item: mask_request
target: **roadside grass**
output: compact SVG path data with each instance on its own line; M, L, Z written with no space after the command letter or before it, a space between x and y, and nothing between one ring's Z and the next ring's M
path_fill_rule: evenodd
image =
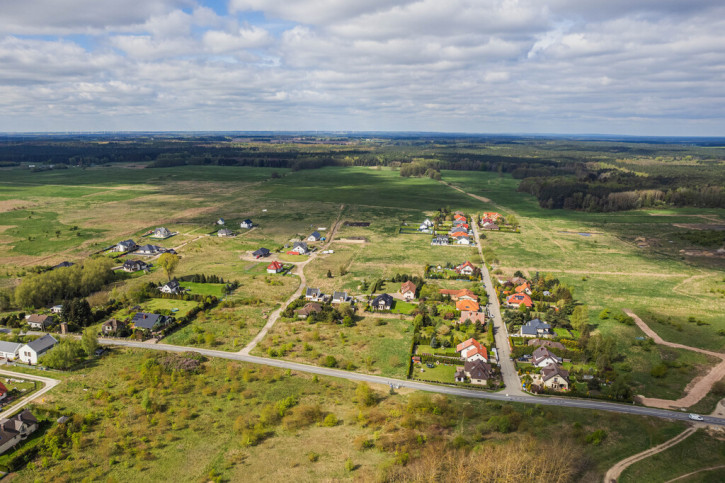
M243 306L226 308L217 307L209 311L200 313L194 321L169 335L162 342L177 345L210 348L231 351L239 351L249 342L250 342L266 322L266 316L275 308L266 305L258 306Z
M664 451L651 456L632 465L623 472L619 480L623 483L645 481L668 481L679 476L710 467L725 465L725 442L721 438L709 434L705 429L700 429L694 434L678 444ZM719 478L725 473L721 470L710 474L705 473L683 481L723 481Z
M389 318L377 320L373 315L358 321L354 327L345 327L341 325L321 323L310 324L306 320L280 319L265 338L251 353L259 355L268 355L268 348L276 351L285 350L281 358L301 362L323 365L327 356L335 357L337 367L361 372L386 376L405 377L408 365L409 352L413 334L413 330L409 321Z

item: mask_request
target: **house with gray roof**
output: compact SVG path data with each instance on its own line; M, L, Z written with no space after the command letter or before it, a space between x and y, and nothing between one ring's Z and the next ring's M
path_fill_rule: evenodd
M159 227L157 228L156 228L151 236L151 238L157 238L162 239L167 238L171 236L171 232L167 229L164 227Z
M136 253L142 255L155 255L167 251L162 247L158 246L149 244L145 244L137 249Z
M119 253L127 252L135 250L138 246L133 240L129 239L119 242L113 249L114 252L121 252Z
M131 323L134 329L154 331L161 329L170 323L171 318L159 314L138 312L134 316Z
M381 294L372 301L370 305L373 310L391 310L393 303L393 297L388 294Z
M13 417L0 419L0 454L3 454L23 441L27 439L29 435L38 429L38 421L30 411L26 409Z
M31 329L40 330L44 330L48 328L52 325L54 320L53 316L47 315L35 314L26 317L26 321Z
M268 249L264 248L260 248L252 253L252 255L256 258L265 257L269 256L271 252Z
M524 337L551 337L552 333L551 326L537 318L532 320L521 326L521 328L519 332L519 336Z
M217 235L219 237L230 237L234 236L234 234L231 230L226 228L221 228L223 229L218 230Z
M551 364L562 364L562 358L557 356L553 353L546 347L538 347L533 353L532 362L534 366L542 368L547 366Z
M332 296L332 300L331 303L333 304L352 303L353 299L346 293L348 292L340 291L334 291Z
M58 342L53 336L47 334L22 346L19 350L19 358L23 363L30 364L38 364L38 358L53 348Z
M246 219L240 223L240 227L242 228L249 229L253 227L253 223L252 220L248 219Z
M297 241L293 243L293 247L291 251L296 252L301 255L303 255L309 253L309 251L307 243L301 241Z
M18 357L19 351L23 344L17 343L16 342L0 341L0 358L8 360L14 360Z
M159 287L159 289L162 293L171 294L177 294L181 292L182 288L178 280L174 279Z
M319 288L307 288L306 291L305 296L306 300L315 301L324 301L325 299L325 294L323 294Z

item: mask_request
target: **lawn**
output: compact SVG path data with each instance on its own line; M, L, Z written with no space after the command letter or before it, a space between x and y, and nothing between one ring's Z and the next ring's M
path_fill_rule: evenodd
M175 317L184 317L192 308L196 307L199 303L195 301L191 301L167 299L154 298L141 303L141 311L151 313L156 313L160 311L167 311ZM113 314L114 318L124 319L133 315L137 311L132 311L129 309L122 309ZM179 309L176 311L173 309Z
M427 367L426 364L415 364L413 371L412 378L419 380L437 382L451 384L456 384L454 377L457 365L454 364L439 364L432 368ZM462 366L462 363L457 366Z
M225 288L226 284L208 283L180 282L181 288L188 289L190 294L207 296L211 295L221 299L225 294Z
M413 332L410 322L406 320L390 319L377 319L374 315L360 319L354 327L345 327L341 325L321 323L311 324L304 320L280 319L252 354L264 355L269 354L269 348L278 353L282 350L284 354L278 357L295 361L323 365L327 356L335 357L337 367L353 369L362 372L386 376L405 377L407 371Z
M393 306L391 310L392 313L408 315L412 313L413 311L417 309L418 305L419 304L407 302L399 300L395 300Z

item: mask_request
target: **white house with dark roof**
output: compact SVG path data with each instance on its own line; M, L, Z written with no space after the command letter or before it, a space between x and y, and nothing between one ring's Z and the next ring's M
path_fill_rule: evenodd
M538 347L533 353L532 362L534 366L542 368L547 366L551 364L562 364L562 358L557 356L553 353L546 347Z
M344 291L334 291L332 297L332 299L331 303L333 304L352 303L353 299Z
M307 237L307 241L313 242L318 241L322 238L321 234L317 231L314 231Z
M167 251L162 247L159 246L148 244L142 246L137 249L136 253L140 255L155 255Z
M248 219L246 219L240 223L240 227L242 228L249 229L253 227L253 223L252 220Z
M178 280L174 279L159 287L159 289L162 293L171 294L176 294L181 293L182 289Z
M30 364L37 364L39 357L54 347L59 342L52 336L47 334L20 347L19 352L19 358L23 363Z
M544 322L537 318L532 320L521 326L519 336L524 337L552 337L551 327L549 324Z
M23 441L27 439L29 435L38 429L38 421L27 409L10 418L4 418L0 419L0 454L3 454Z
M291 251L296 252L301 255L303 255L309 253L309 250L306 242L297 241L293 243L293 247Z
M171 236L171 233L167 228L163 227L159 227L154 230L154 231L151 236L153 238L157 238L162 239L167 238Z
M119 242L113 249L114 252L127 252L135 250L138 246L133 240L129 239Z
M324 301L325 299L325 294L323 294L319 288L307 288L306 291L305 296L306 300L315 301Z

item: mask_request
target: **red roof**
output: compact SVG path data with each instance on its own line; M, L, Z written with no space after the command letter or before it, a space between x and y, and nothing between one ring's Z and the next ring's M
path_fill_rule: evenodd
M400 290L400 293L405 294L406 292L410 292L415 293L417 287L416 286L413 282L409 281L402 283Z
M461 272L464 268L468 268L469 267L474 270L478 268L469 261L466 261L466 262L456 267L456 271L459 272Z
M481 354L487 361L488 359L488 355L487 350L485 346L481 346L479 345L467 353L466 356L467 359L477 354Z
M478 312L480 307L478 302L469 300L458 300L456 304L457 310L464 311L471 311Z
M450 297L457 300L462 297L468 297L473 299L477 301L479 297L469 289L451 290L453 289L440 289L439 292L440 294L452 296Z
M507 303L513 305L519 305L523 303L526 307L532 307L533 305L531 299L527 294L523 293L512 294L507 300Z
M457 345L456 350L458 352L460 352L468 347L472 345L476 347L476 348L480 348L481 344L476 340L472 338L469 338L469 339Z
M461 219L466 220L466 218L465 216L460 214L456 214L454 217L455 220L459 220Z
M276 261L275 261L271 263L270 263L267 268L269 270L280 270L284 267L283 266L280 262Z
M458 323L463 323L467 320L471 320L474 324L476 322L485 323L486 320L484 312L462 311L461 316Z
M526 283L520 285L515 288L516 293L520 293L524 292L528 289L530 289L530 285L527 281Z
M8 390L4 384L0 382L0 395L3 395L8 393Z
M286 252L286 254L291 255L301 255L296 251L290 251Z

